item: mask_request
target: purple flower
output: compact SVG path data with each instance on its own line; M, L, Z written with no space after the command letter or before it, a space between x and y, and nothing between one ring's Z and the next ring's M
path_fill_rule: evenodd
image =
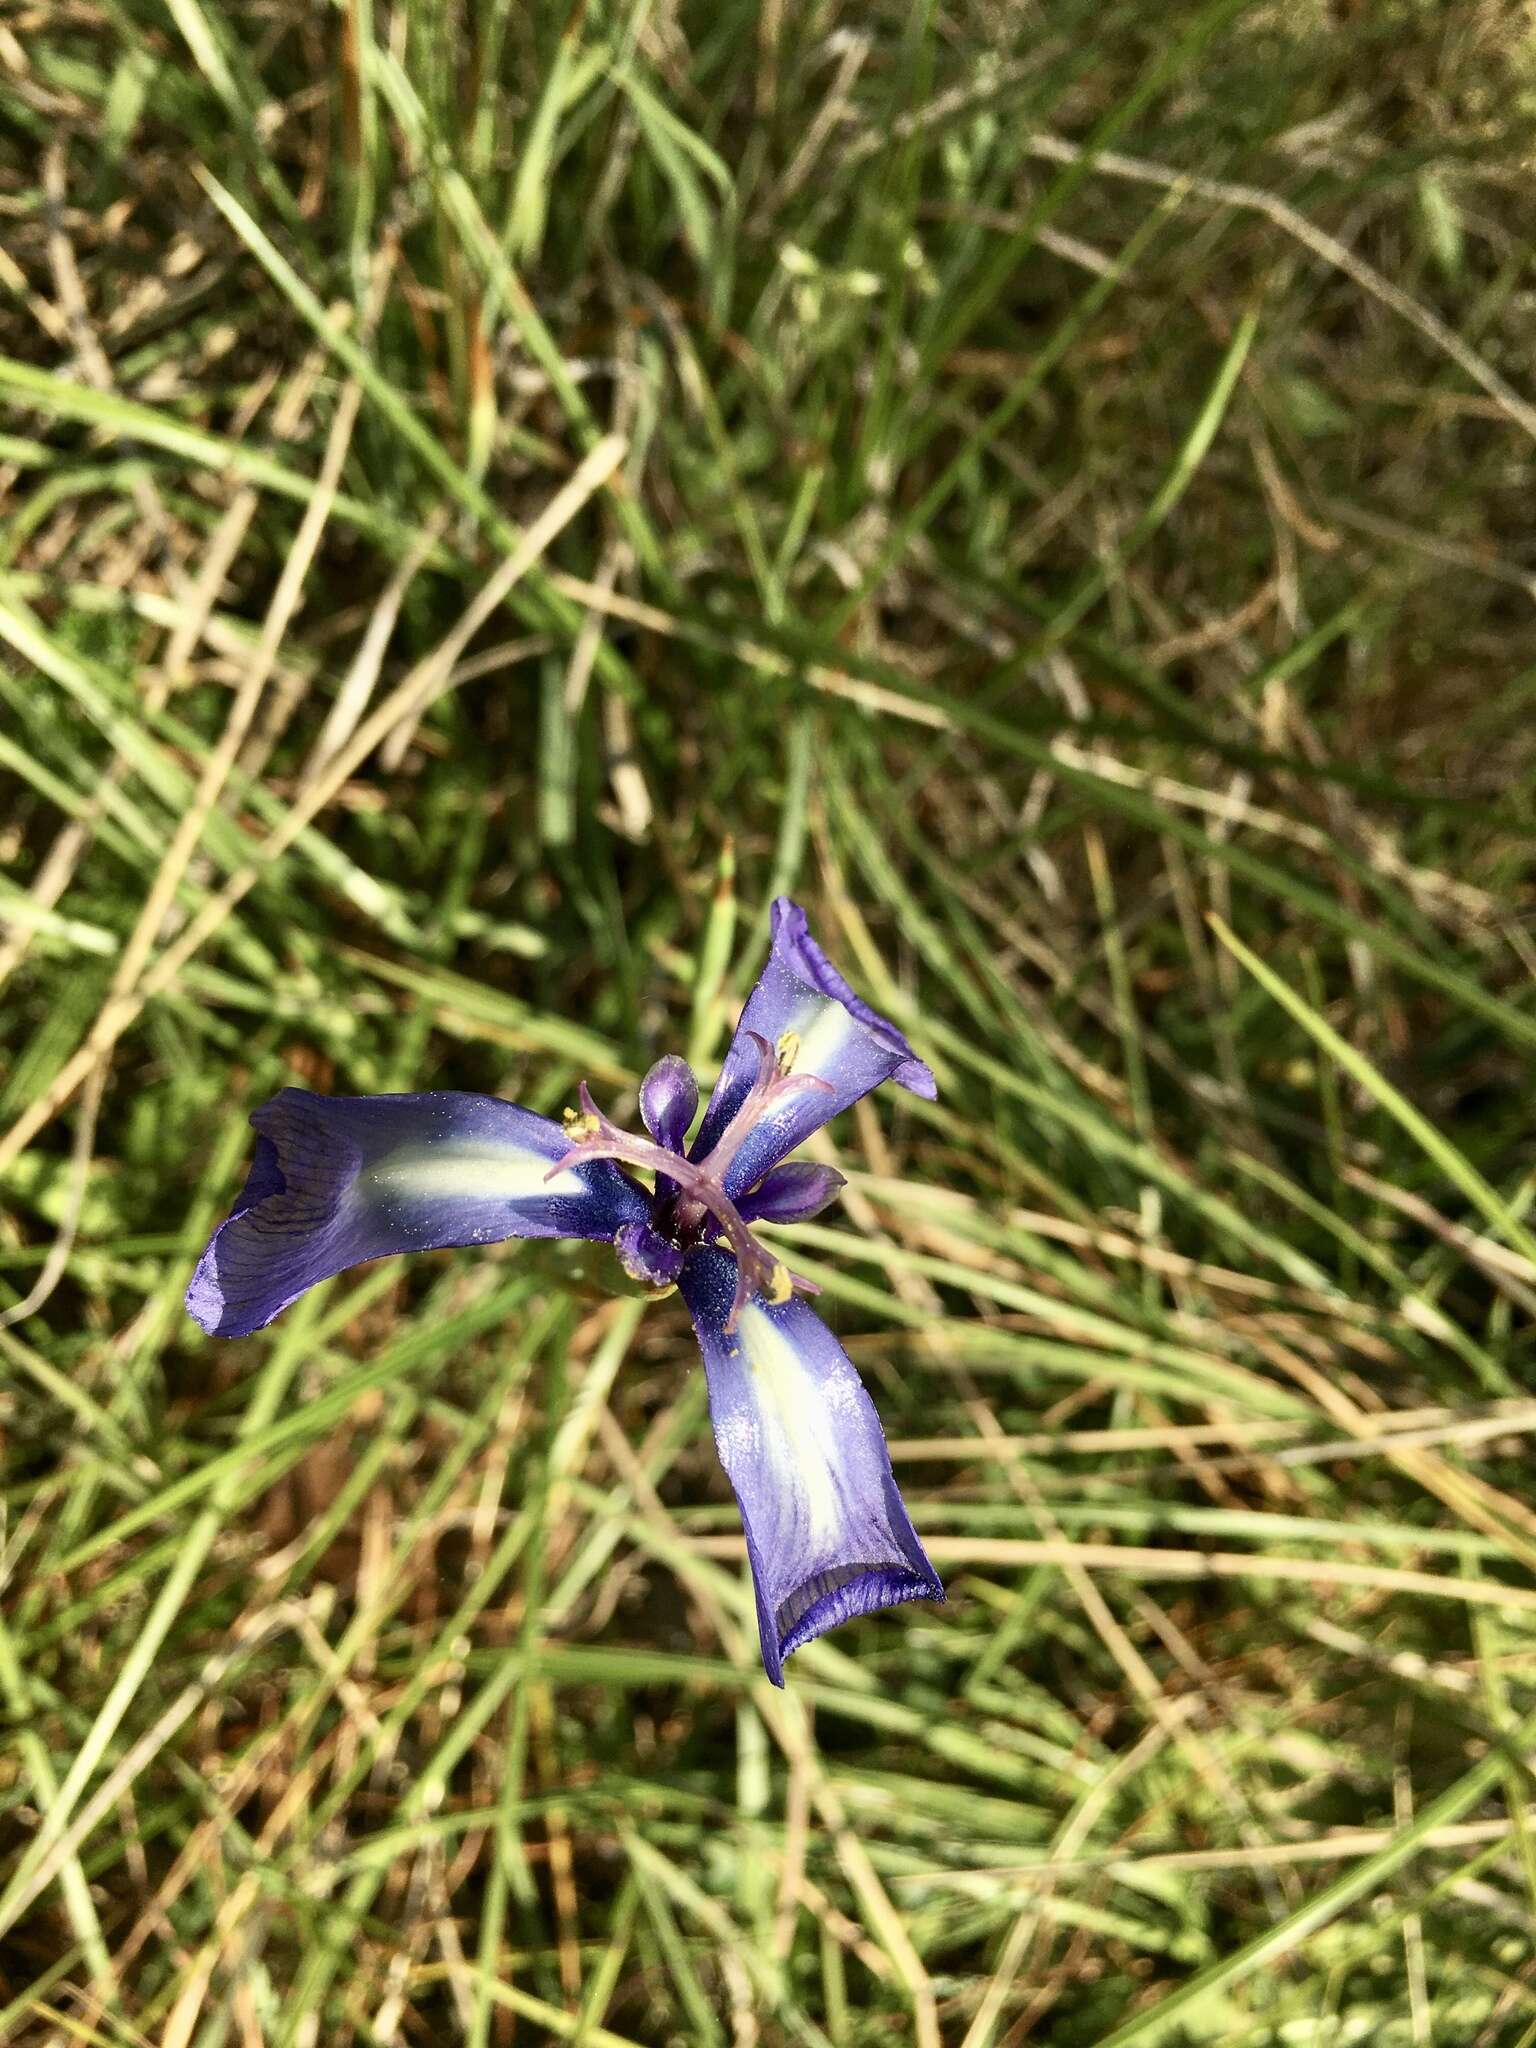
M539 1236L609 1240L629 1277L658 1294L681 1289L704 1357L715 1440L743 1516L767 1675L781 1686L783 1658L839 1622L912 1597L944 1598L898 1493L877 1414L842 1346L797 1294L817 1291L753 1234L751 1223L802 1221L836 1198L840 1174L785 1157L830 1118L887 1079L932 1100L935 1080L896 1028L860 1000L810 937L804 911L784 897L773 904L771 954L743 1012L697 1136L687 1145L699 1090L688 1064L672 1054L655 1063L640 1085L643 1137L617 1128L595 1106L585 1083L563 1126L498 1099L456 1092L327 1098L287 1088L252 1115L258 1143L245 1190L203 1253L186 1294L187 1310L209 1334L237 1337L263 1327L308 1288L362 1261L394 1253Z

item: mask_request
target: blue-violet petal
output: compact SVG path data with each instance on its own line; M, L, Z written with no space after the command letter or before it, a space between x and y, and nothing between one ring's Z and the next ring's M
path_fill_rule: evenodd
M850 1360L820 1318L798 1298L776 1305L755 1298L744 1308L734 1334L724 1332L735 1286L734 1260L711 1248L690 1253L679 1281L703 1352L716 1445L740 1506L753 1575L765 1669L772 1683L783 1685L783 1659L841 1621L912 1598L943 1599L943 1587L913 1528L895 1483L877 1414Z
M265 1325L308 1288L360 1262L396 1253L538 1236L611 1239L624 1223L645 1220L647 1198L608 1161L577 1162L546 1181L550 1167L571 1148L566 1132L549 1120L499 1099L454 1091L332 1098L287 1088L251 1115L258 1137L250 1175L235 1208L205 1249L186 1293L186 1307L206 1331L223 1336L245 1335Z
M859 998L810 936L804 910L784 896L772 906L772 943L769 957L743 1011L690 1157L703 1162L724 1139L729 1155L718 1163L723 1186L734 1199L824 1124L887 1078L929 1100L937 1095L935 1079L899 1030ZM731 1134L731 1126L761 1080L764 1043L775 1053L780 1074L813 1076L828 1086L775 1091L749 1129Z

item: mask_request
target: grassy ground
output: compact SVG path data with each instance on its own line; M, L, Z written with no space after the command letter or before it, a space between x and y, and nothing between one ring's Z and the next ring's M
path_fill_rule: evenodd
M20 0L0 22L0 1305L6 1469L0 1679L0 2039L67 2044L673 2043L1528 2046L1536 2039L1536 1561L1530 830L1536 789L1529 24L1513 5L858 1ZM613 1297L602 1270L532 1245L363 1268L242 1343L206 1342L179 1306L193 1255L240 1183L248 1111L279 1086L483 1088L556 1111L583 1076L618 1110L659 1050L716 1060L783 887L940 1073L941 1102L864 1104L823 1141L852 1182L841 1209L786 1236L880 1403L901 1480L951 1597L851 1626L796 1656L785 1696L762 1681L739 1539L682 1310Z

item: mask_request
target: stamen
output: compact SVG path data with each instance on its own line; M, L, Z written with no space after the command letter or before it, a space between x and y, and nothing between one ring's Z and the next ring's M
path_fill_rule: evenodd
M792 1072L801 1049L801 1038L798 1032L787 1029L778 1039L775 1050L778 1074L782 1077L788 1075Z

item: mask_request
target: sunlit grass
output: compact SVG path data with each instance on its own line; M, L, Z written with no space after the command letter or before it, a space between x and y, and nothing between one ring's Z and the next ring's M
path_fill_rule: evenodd
M982 7L244 5L81 0L3 32L11 127L0 178L0 1356L7 1451L0 1644L0 2040L128 2044L651 2043L1456 2044L1536 2043L1536 1691L1530 969L1532 575L1525 48L1496 8ZM191 1260L239 1186L250 1109L277 1089L481 1088L556 1115L582 1079L620 1113L659 1050L717 1062L783 889L939 1074L941 1100L863 1103L811 1147L849 1175L841 1207L782 1236L870 1385L948 1602L861 1621L797 1653L782 1696L763 1680L744 1556L683 1311L615 1296L602 1255L531 1243L363 1268L247 1341L209 1343L180 1309Z

